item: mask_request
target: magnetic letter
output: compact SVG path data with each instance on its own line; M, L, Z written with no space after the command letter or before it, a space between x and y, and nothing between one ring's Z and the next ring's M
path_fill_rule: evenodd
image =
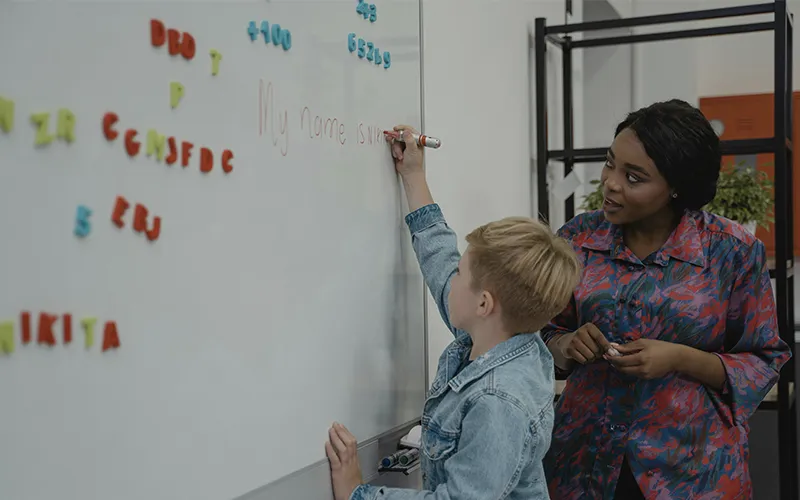
M64 314L62 319L63 327L63 341L65 345L71 343L72 337L72 327L71 314Z
M125 134L125 145L127 153L132 157L135 157L138 153L140 149L140 143L134 139L137 137L137 131L133 129L128 129Z
M0 322L0 351L2 351L9 355L13 353L14 349L13 326L13 322L9 321Z
M192 60L195 55L196 51L196 44L194 39L192 35L187 32L184 32L181 47L181 53L183 57L187 60Z
M164 44L165 40L165 28L164 24L160 21L156 19L151 19L151 42L154 47L160 47Z
M182 143L182 166L187 168L193 145L193 144L184 140Z
M105 325L104 330L104 336L103 340L102 351L105 351L114 348L119 348L120 343L115 322L111 321L107 321Z
M67 109L60 109L58 112L57 129L56 136L64 140L69 143L73 142L75 139L75 132L74 132L76 121L74 113Z
M206 147L201 148L200 165L200 171L204 173L210 172L213 168L213 153Z
M31 340L31 328L30 313L26 311L21 313L21 338L23 344L28 344Z
M49 144L53 141L54 137L48 134L49 122L50 115L47 113L38 113L31 115L31 121L38 127L35 139L35 145L40 146Z
M177 160L178 154L178 150L176 145L176 141L174 137L168 137L168 141L170 153L166 159L167 165L173 165Z
M184 86L178 82L170 82L170 104L173 109L177 108L177 107L185 92Z
M78 205L77 209L74 233L77 237L82 238L86 237L91 232L91 224L88 219L92 214L92 210L82 205Z
M140 233L146 230L146 221L148 213L147 208L140 204L136 204L134 211L134 215L133 230Z
M58 318L58 316L49 314L42 312L39 318L37 343L42 344L55 345L55 338L53 332L53 325Z
M157 160L161 161L164 155L164 153L166 138L164 135L160 135L155 129L149 129L147 137L147 149L146 154L149 156L156 155Z
M153 224L151 228L146 230L146 235L149 241L153 242L153 241L157 240L160 234L160 217L153 217Z
M174 29L167 29L167 37L168 53L173 56L179 54L181 49L180 38L180 32Z
M116 200L115 206L112 215L112 221L116 226L120 228L124 227L124 222L121 218L129 207L129 204L125 198L119 195Z
M104 115L103 120L103 132L107 140L112 141L116 139L119 133L113 129L113 125L118 121L118 117L115 113L109 112Z
M97 319L95 318L83 318L81 321L81 325L84 330L85 336L85 346L87 349L92 347L94 339L94 327L96 323Z
M14 101L5 99L0 96L0 128L6 133L10 133L12 130L14 125L15 107Z
M233 153L229 150L225 150L222 154L222 160L221 158L222 166L223 171L227 174L231 172L233 168L230 162L233 158Z
M222 60L222 56L217 50L213 49L209 52L212 60L212 70L211 72L212 76L216 76L219 71L219 65L221 58Z

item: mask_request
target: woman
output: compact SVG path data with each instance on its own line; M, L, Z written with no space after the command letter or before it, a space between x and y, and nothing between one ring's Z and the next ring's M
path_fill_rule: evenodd
M700 110L676 99L637 110L619 124L602 173L605 200L602 211L580 214L559 230L560 235L571 241L585 268L570 305L541 332L560 370L570 373L557 406L552 444L545 464L552 499L726 499L751 498L747 421L777 380L780 369L790 358L790 349L778 336L774 301L763 244L737 223L699 210L714 198L721 164L719 140Z

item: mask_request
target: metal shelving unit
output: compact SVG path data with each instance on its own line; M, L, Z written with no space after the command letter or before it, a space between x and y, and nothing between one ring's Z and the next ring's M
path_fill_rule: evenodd
M777 403L762 405L762 409L778 411L779 480L781 500L798 500L797 437L797 417L792 388L795 381L794 355L795 351L793 213L792 148L792 53L793 19L784 0L769 3L620 19L548 26L545 18L536 18L533 45L535 54L536 137L534 171L537 180L538 210L541 218L549 220L550 206L547 170L549 162L563 162L564 175L569 174L576 163L603 162L607 148L575 148L573 137L573 96L572 63L573 49L769 31L774 31L774 137L764 139L722 141L723 155L770 153L775 154L775 227L776 247L775 266L769 273L776 281L776 301L780 336L792 349L793 359L783 367L778 385ZM550 150L548 141L546 52L550 46L562 51L562 77L564 150ZM572 40L573 33L620 28L628 28L697 21L708 21L773 13L773 21L652 33ZM566 221L574 216L575 202L573 194L566 199L564 208Z

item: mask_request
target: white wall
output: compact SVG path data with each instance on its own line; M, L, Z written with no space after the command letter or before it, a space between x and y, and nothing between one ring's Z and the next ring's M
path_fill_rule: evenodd
M583 59L584 80L583 85L584 101L583 124L585 147L606 147L610 145L616 125L633 109L633 54L631 45L608 46L594 47L578 50ZM584 1L583 18L585 22L629 17L617 11L617 7L631 11L631 2L597 0ZM602 162L593 164L581 164L575 168L581 170L584 183L584 190L576 195L576 206L580 206L584 195L591 191L593 187L588 181L599 178L602 171ZM610 30L591 31L586 33L586 38L600 38L629 35L633 32L629 27Z
M478 225L510 215L533 215L530 170L530 142L529 113L534 102L529 94L528 73L529 69L528 36L536 17L548 17L551 24L564 23L564 0L520 0L501 2L482 0L433 0L423 3L425 108L426 131L444 141L441 150L427 152L428 177L435 200L440 204L449 223L459 235L462 252L465 247L463 236ZM453 338L443 325L433 302L428 294L429 361L431 381L435 374L439 355ZM555 77L551 82L551 130L560 130L556 89L561 87ZM581 60L575 60L574 80L580 81ZM576 85L576 108L581 109L582 93ZM578 17L581 2L575 2Z

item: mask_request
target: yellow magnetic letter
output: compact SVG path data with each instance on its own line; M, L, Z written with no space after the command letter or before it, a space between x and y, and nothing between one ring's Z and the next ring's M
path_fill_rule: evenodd
M92 318L84 318L81 320L81 324L85 332L85 347L88 349L92 347L94 339L94 327L97 321L97 318L90 317Z
M57 129L56 136L63 139L69 143L73 142L75 139L75 135L74 131L76 122L75 116L73 112L67 109L59 109L58 114Z
M165 147L166 139L165 135L161 135L154 129L150 129L147 134L146 151L147 156L151 156L155 153L158 160L161 161L163 157Z
M0 351L2 351L9 355L14 352L13 322L9 321L0 322Z
M184 95L185 89L183 85L178 82L170 82L170 102L173 109L177 107L180 101Z
M217 50L213 49L209 52L212 60L212 75L215 76L219 73L219 63L222 58L222 56Z
M7 133L12 131L14 124L15 105L14 101L5 99L0 96L0 129Z
M54 137L48 133L50 113L36 113L31 115L31 121L38 126L37 133L35 139L35 145L40 146L49 144L53 141Z

